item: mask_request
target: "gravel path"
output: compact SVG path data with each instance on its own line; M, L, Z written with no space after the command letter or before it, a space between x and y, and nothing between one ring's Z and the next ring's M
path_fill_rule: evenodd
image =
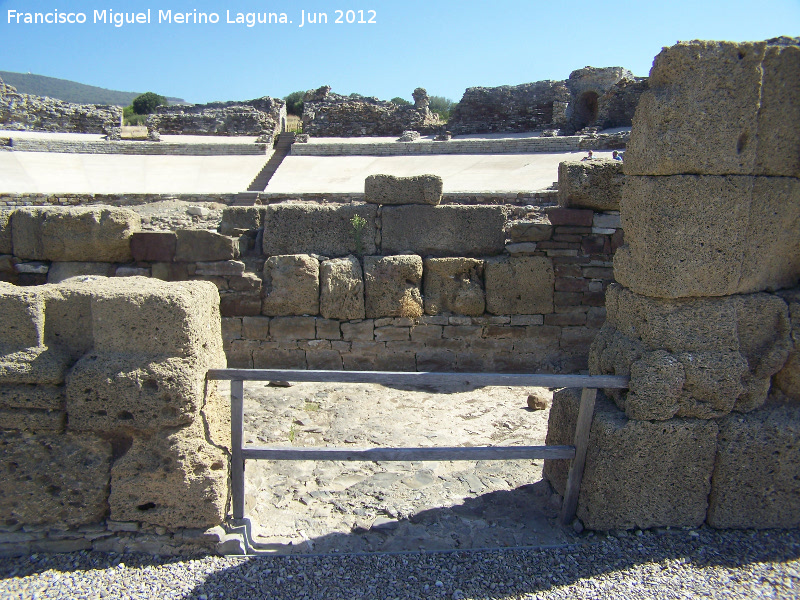
M117 555L84 552L58 555L42 555L0 560L0 598L34 598L195 599L199 600L268 598L275 599L414 599L418 598L467 599L654 598L776 598L795 599L800 597L800 530L723 532L705 529L697 531L650 531L614 536L584 534L581 543L559 548L488 550L471 552L262 557L206 557L189 560L141 555Z

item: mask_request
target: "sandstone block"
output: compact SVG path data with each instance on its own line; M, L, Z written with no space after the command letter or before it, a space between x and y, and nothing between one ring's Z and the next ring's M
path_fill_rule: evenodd
M175 260L180 262L219 261L233 260L238 258L239 252L237 240L211 231L201 230L180 230L176 232L177 237L176 242Z
M318 318L316 321L316 338L322 340L340 340L342 337L340 326L340 321Z
M248 316L255 316L261 314L262 302L261 292L257 291L249 292L224 292L220 294L220 314L225 317Z
M719 296L792 287L800 280L800 181L793 178L684 176L668 177L628 177L623 193L622 214L626 245L616 252L614 262L616 280L636 292L657 297Z
M264 218L263 252L268 256L305 253L322 255L332 257L339 257L357 253L372 254L376 253L375 230L376 206L348 204L341 205L310 203L284 203L267 206ZM365 220L366 224L360 234L361 248L357 243L359 236L351 220L357 216Z
M588 227L592 227L594 214L593 210L584 209L562 208L552 208L547 211L547 217L553 226Z
M343 364L341 355L336 350L309 350L305 352L306 356L306 361L308 369L317 370L342 370Z
M664 50L655 58L649 81L649 89L641 96L633 121L633 127L625 156L625 172L629 175L713 174L766 175L797 177L800 173L800 149L796 144L800 131L797 115L800 110L800 92L793 83L800 78L800 39L779 38L768 42L741 43L696 41L678 44Z
M0 386L0 409L14 409L63 410L65 406L65 388L58 386L36 385L15 385L7 386Z
M99 279L92 287L91 311L92 315L94 347L98 353L122 354L167 355L186 358L208 357L213 363L223 359L219 303L219 295L214 285L207 282L162 282L158 280L132 277L121 279Z
M228 492L227 480L228 476L227 460L224 450L208 442L205 436L202 421L198 419L190 426L150 434L134 435L126 453L115 461L111 469L111 489L108 504L111 519L117 521L137 521L174 529L189 528L205 528L220 524L224 518Z
M0 329L0 353L4 354L31 347L36 347L42 344L44 336L44 295L40 293L4 283L0 283L0 313L3 317L3 325Z
M130 236L141 228L141 220L138 214L128 209L97 206L84 207L23 208L16 210L12 222L12 237L15 256L27 259L66 262L126 262L131 261Z
M83 357L71 371L67 380L66 390L70 429L77 431L109 431L120 428L152 431L189 424L197 417L204 400L205 366L192 359L171 358L155 361L149 361L138 356L90 353Z
M420 287L423 271L423 261L419 256L404 255L402 256L368 256L364 258L365 284L365 311L368 318L391 317L407 317L414 318L423 315Z
M11 218L13 211L4 210L0 210L0 255L13 255Z
M505 247L505 237L504 230L506 217L504 208L499 206L473 206L465 205L419 206L405 206L385 207L382 212L382 251L387 254L409 252L424 256L473 256L496 255L502 253Z
M545 257L513 257L489 259L485 262L486 311L498 315L531 314L545 314L553 312L554 277L552 261Z
M232 236L243 231L252 231L257 230L263 227L265 208L261 207L230 206L223 209L219 231L223 235Z
M790 348L790 325L786 303L777 296L763 293L716 298L677 300L650 298L636 294L613 283L607 290L606 301L607 320L590 348L590 372L609 373L632 376L627 404L624 394L613 394L619 405L631 418L666 419L673 415L681 417L716 418L733 410L745 412L758 407L766 400L770 378L786 364Z
M800 406L795 403L783 404L769 402L761 408L745 415L731 415L719 420L719 432L708 514L708 524L716 528L787 528L800 526Z
M10 409L0 409L0 429L5 430L14 430L36 432L42 432L49 431L60 432L64 430L66 423L66 412L57 410L21 409L14 408Z
M230 260L226 261L197 262L195 274L199 276L208 276L233 277L240 278L244 273L245 269L245 265L242 261Z
M516 243L526 243L544 241L548 240L552 237L553 229L553 225L548 221L519 220L521 221L515 221L510 224L508 234L512 241Z
M347 341L372 341L374 338L374 322L371 318L357 323L341 323L342 338Z
M348 256L344 258L328 260L321 263L320 278L320 313L326 319L354 320L365 318L364 295L364 288L362 268L358 259L353 256Z
M133 260L138 261L149 261L170 262L174 259L176 251L177 237L174 232L137 232L132 235L130 239L130 246Z
M92 435L14 432L0 432L0 469L4 483L0 488L0 511L7 522L34 525L53 525L58 524L72 526L102 522L106 516L110 466L112 454L111 443Z
M255 369L307 369L306 352L301 349L285 349L264 347L260 347L253 350L253 364Z
M315 339L315 323L316 319L313 317L277 317L270 320L270 334L273 340L280 341L288 341L306 339Z
M73 277L82 276L90 276L92 275L110 277L115 275L116 269L115 265L110 263L94 262L55 262L51 264L47 274L47 282L53 284L60 283Z
M421 175L406 177L397 177L390 175L369 175L365 181L365 201L370 204L393 205L423 204L428 205L438 205L441 201L443 186L442 178L435 175Z
M437 259L424 259L424 296L425 312L430 315L445 313L452 313L460 315L482 316L485 309L485 297L483 282L484 261L466 258L441 258Z
M319 313L319 262L317 258L306 254L274 256L269 257L264 266L264 276L262 310L262 314L272 316L315 315Z
M786 301L789 307L791 326L792 349L784 366L774 377L774 384L785 395L795 400L800 400L800 287L777 294Z
M596 406L579 498L577 515L588 529L599 530L643 528L666 526L688 527L701 525L705 520L711 483L718 428L715 421L676 419L657 422L630 420L610 402L600 397ZM564 389L554 395L548 423L547 445L573 444L581 389ZM543 473L559 493L564 494L570 461L546 460Z
M595 210L619 210L622 187L624 179L622 162L609 159L598 159L589 161L567 161L559 163L558 172L558 197L559 205L563 207L574 207L587 208Z

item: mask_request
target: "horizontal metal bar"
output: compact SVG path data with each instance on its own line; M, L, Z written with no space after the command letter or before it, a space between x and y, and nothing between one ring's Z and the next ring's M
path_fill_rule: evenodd
M572 459L575 455L575 446L501 446L499 447L411 447L391 448L387 447L365 448L311 447L243 447L242 452L243 459L286 460L382 461L439 461L472 460L548 459Z
M331 371L309 370L255 369L213 369L208 371L207 378L214 380L288 381L295 382L366 383L413 386L426 385L451 385L458 384L482 387L489 386L563 387L627 389L629 377L606 375L511 374L489 373L396 372L374 371Z

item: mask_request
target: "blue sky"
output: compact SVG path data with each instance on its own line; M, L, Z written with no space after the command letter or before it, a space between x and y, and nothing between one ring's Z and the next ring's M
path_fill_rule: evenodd
M665 46L691 39L759 40L782 35L800 36L800 0L727 1L723 2L672 0L657 2L622 0L479 1L461 0L325 0L233 0L163 0L156 2L105 0L0 0L0 70L36 73L124 91L151 91L196 102L249 99L267 95L278 97L327 84L340 93L357 92L386 99L399 96L409 99L414 88L422 85L431 94L459 100L466 87L510 85L546 79L565 79L572 70L588 66L623 66L642 76L648 73L654 56ZM8 24L8 12L84 12L88 18L86 24ZM116 26L92 22L94 11L139 12L151 9L152 23ZM158 11L218 13L218 24L158 24ZM236 13L285 13L292 24L255 25L227 24L227 10L235 20ZM303 12L328 14L328 23L299 27ZM335 24L339 9L342 17L369 20L375 10L374 24Z

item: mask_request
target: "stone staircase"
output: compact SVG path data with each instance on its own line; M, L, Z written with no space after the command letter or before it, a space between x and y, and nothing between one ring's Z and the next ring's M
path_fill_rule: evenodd
M272 177L279 167L283 160L291 151L295 138L295 133L291 132L285 132L278 135L273 154L252 182L248 188L247 192L258 192L264 190Z

